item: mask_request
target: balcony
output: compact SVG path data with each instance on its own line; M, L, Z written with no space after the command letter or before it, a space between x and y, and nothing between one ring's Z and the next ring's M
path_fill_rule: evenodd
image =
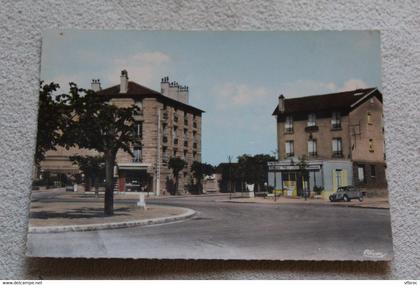
M332 156L334 158L342 158L343 156L343 152L341 151L333 151Z
M292 153L286 153L286 157L293 157L294 156L294 152L290 152Z
M168 137L167 136L163 136L162 141L164 142L162 143L167 143L168 141Z
M294 132L293 127L288 127L290 128L285 128L285 134L293 134Z
M317 157L317 152L309 152L308 155L310 157Z
M142 162L142 158L140 157L133 157L132 160L132 162L138 163Z
M162 114L162 119L164 120L168 120L168 112L166 111L165 110Z
M331 130L334 131L340 130L342 129L341 124L342 123L335 123L331 125Z
M305 127L305 132L317 132L319 129L319 127L315 125L316 126L309 126Z

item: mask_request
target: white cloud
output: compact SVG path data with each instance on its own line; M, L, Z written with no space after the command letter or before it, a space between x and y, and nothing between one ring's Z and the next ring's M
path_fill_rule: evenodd
M108 73L106 77L113 84L118 84L121 70L126 69L128 72L129 79L149 87L153 87L151 85L167 73L171 60L170 56L162 52L155 51L153 52L144 52L135 54L130 56L120 57L114 60L112 64L113 68Z
M353 90L361 88L368 88L368 86L363 80L357 79L350 79L349 81L348 79L338 91L346 91Z
M350 79L345 81L342 86L338 86L335 82L325 82L314 80L298 80L281 85L279 89L281 94L283 94L287 97L297 97L328 93L352 90L360 88L367 88L368 84L360 79Z
M220 86L216 87L213 93L215 95L216 103L218 109L225 109L239 107L243 107L252 106L260 103L267 99L273 95L269 91L262 87L253 87L246 84L225 83Z

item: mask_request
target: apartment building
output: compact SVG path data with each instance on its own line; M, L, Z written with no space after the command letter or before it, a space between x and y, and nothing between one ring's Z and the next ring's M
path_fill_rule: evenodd
M179 175L179 192L186 191L185 185L191 181L190 167L194 161L201 161L201 123L203 111L199 109L189 105L189 87L180 85L176 82L170 82L168 76L161 79L161 93L129 80L127 71L123 70L120 77L120 84L102 89L99 79L92 80L91 89L108 99L110 103L120 107L127 107L135 104L139 109L134 115L135 122L133 126L139 140L131 146L134 157L121 150L117 153L115 170L116 188L120 191L143 191L159 195L168 193L169 182L173 180L172 172L168 167L168 162L171 157L178 157L187 161L187 165ZM49 151L41 165L41 169L53 173L64 173L68 175L77 173L78 169L69 161L69 156L81 153L85 154L90 151L75 149L67 150L60 148L56 151Z
M278 162L269 163L269 183L278 189L286 189L290 195L301 195L308 188L311 192L315 186L325 188L325 195L336 191L339 186L356 185L370 195L380 195L386 193L386 189L384 139L382 95L377 88L368 88L344 92L286 99L282 94L279 98L279 103L272 115L276 117L277 129ZM302 168L302 157L306 158L306 165L307 175L302 175L299 166Z

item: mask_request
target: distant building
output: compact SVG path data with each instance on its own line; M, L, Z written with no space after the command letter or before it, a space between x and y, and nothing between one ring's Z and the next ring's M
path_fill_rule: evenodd
M277 189L287 189L290 195L301 195L305 189L312 191L314 186L323 187L327 196L329 192L335 192L338 186L355 185L367 191L368 195L378 195L386 193L385 160L384 143L383 112L382 94L375 88L368 88L351 91L329 94L286 99L282 94L279 98L279 103L273 113L277 120L278 162L269 163L269 183ZM304 155L309 175L302 177L299 167L299 161Z
M179 157L187 161L187 165L179 175L179 191L186 191L184 186L191 181L190 169L193 161L201 161L201 130L202 110L189 105L189 91L187 86L182 86L175 82L169 82L168 76L161 79L161 93L129 80L127 71L122 70L119 84L102 90L99 80L92 80L91 89L109 99L110 103L120 107L127 107L135 104L140 110L134 114L135 123L133 127L138 135L138 142L132 146L133 157L121 150L117 153L115 175L117 179L116 190L121 191L143 191L152 192L158 195L167 192L168 183L172 178L171 171L168 167L168 162L171 157ZM45 172L58 173L69 175L79 173L78 168L69 161L69 156L77 154L81 155L92 154L94 152L75 148L68 150L59 147L57 151L48 151L45 160L41 162L41 170Z

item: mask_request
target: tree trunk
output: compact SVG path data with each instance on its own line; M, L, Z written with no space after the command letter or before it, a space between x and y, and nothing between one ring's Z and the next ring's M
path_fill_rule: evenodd
M104 214L107 216L111 216L113 215L114 193L114 181L113 176L115 159L115 155L111 152L105 154L105 163L106 181L106 185L104 203Z

